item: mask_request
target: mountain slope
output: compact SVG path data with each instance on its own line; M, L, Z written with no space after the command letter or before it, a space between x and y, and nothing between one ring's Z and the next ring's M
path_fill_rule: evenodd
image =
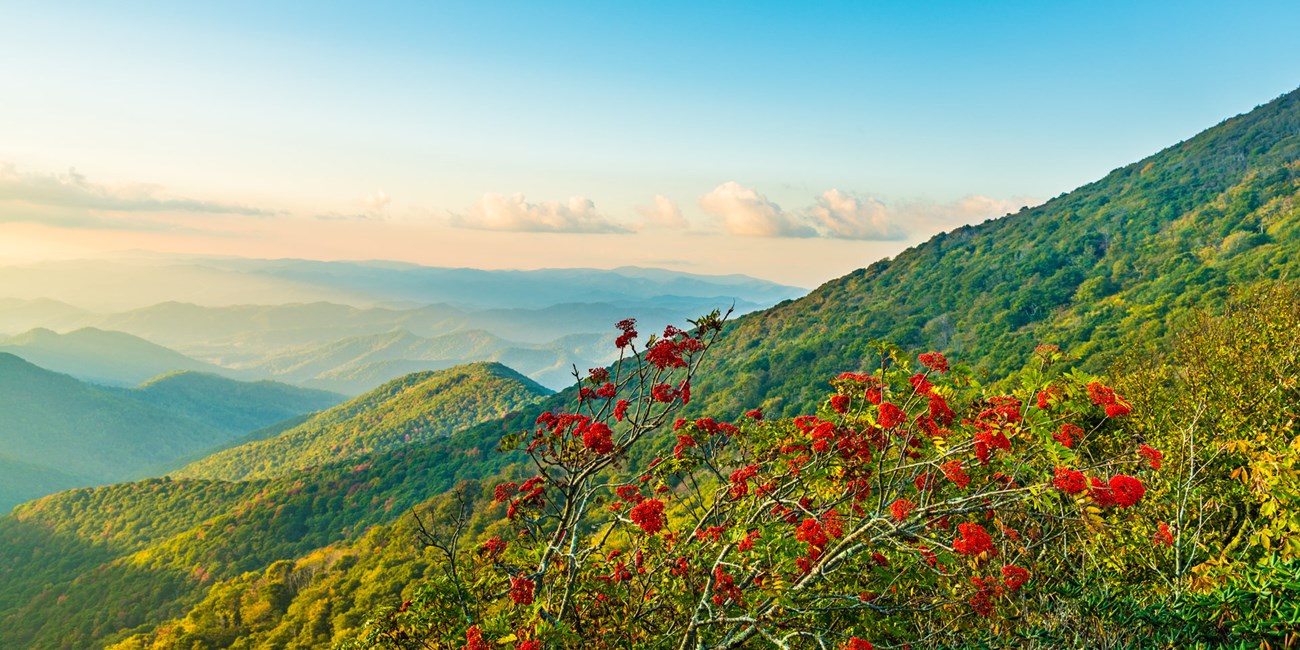
M417 442L440 438L487 419L498 418L549 393L546 389L498 363L478 363L435 372L417 373L389 382L374 391L326 411L274 437L219 452L182 468L175 476L235 480L275 477L296 470Z
M68 376L42 369L10 354L0 353L0 436L0 449L9 459L44 470L41 486L63 488L85 483L50 483L58 474L101 483L130 478L149 467L211 447L228 438L227 434L206 425L86 384ZM11 493L0 505L6 511L19 495Z
M167 619L183 615L215 585L248 571L261 571L274 562L296 558L327 545L355 541L371 527L403 516L412 506L450 487L462 472L472 471L484 457L481 450L454 446L444 437L267 479L232 482L201 479L158 479L69 491L19 506L10 516L0 516L0 647L47 648L99 648L135 630L147 630ZM374 394L372 402L347 404L332 410L343 422L392 421L394 414L383 409L431 403L418 381L410 386L392 382L393 395ZM496 387L504 380L539 391L502 367L483 363L458 372L475 375L456 383L454 375L444 377L452 391L475 380ZM461 402L450 400L422 413L434 422L464 413Z
M762 404L785 414L811 405L824 378L872 364L871 340L884 339L912 349L936 349L973 364L997 377L1022 364L1039 343L1056 344L1100 370L1131 344L1159 341L1192 306L1221 302L1230 284L1300 275L1300 91L1296 91L1038 207L938 236L897 256L827 283L803 298L738 319L713 353L699 384L699 410L723 416Z
M227 372L221 368L193 359L174 351L129 334L92 328L82 328L62 335L47 329L37 328L16 336L0 339L0 352L7 352L19 356L36 365L96 383L123 386L134 385L161 374L178 370Z
M268 380L244 382L206 373L179 371L158 376L123 394L137 400L208 425L233 435L242 435L308 413L325 409L344 401L345 397L335 393L298 387Z
M95 386L39 367L13 355L0 352L0 456L0 511L8 511L13 505L63 489L107 483L151 474L185 460L194 458L253 431L343 401L343 396L265 381L248 383L200 373L183 372L164 375L132 389Z

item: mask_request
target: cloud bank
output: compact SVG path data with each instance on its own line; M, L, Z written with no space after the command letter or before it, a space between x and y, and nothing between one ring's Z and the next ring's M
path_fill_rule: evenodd
M951 202L913 201L887 203L875 198L847 192L833 188L816 197L812 205L798 210L787 210L754 189L727 181L699 198L701 209L719 219L725 232L733 235L755 237L816 237L871 241L899 241L919 233L946 229L1007 214L1023 206L1038 204L1034 199L997 199L974 194Z
M684 217L678 204L667 197L660 195L656 195L654 205L638 207L637 212L644 218L641 228L655 228L686 229L689 224Z
M324 221L374 221L386 219L386 211L392 199L384 190L380 189L358 200L356 206L360 209L344 212L332 212L317 214L316 219Z
M721 219L723 226L727 232L734 235L764 237L812 237L817 235L816 231L804 223L801 216L788 214L777 204L755 190L733 182L726 182L699 198L700 206L707 212Z
M107 213L152 213L175 212L211 214L225 214L262 217L275 215L274 212L236 204L193 199L160 196L161 187L142 184L112 186L93 183L74 169L62 174L42 174L20 173L12 163L0 163L0 202Z
M850 195L838 189L831 189L821 195L814 206L807 211L825 236L837 238L863 240L896 240L905 238L907 234L896 214L892 214L888 207L877 199Z
M535 232L596 233L626 233L631 231L628 227L613 221L597 210L593 201L583 197L573 197L564 202L554 201L530 203L519 193L508 195L488 192L464 214L453 214L450 219L451 225L462 228L499 231Z

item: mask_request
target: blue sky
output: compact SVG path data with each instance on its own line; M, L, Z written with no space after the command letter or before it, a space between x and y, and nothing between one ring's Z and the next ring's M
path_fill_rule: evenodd
M744 272L809 286L851 270L960 223L975 222L1065 192L1300 85L1294 50L1300 3L459 3L32 3L0 4L0 242L0 259L87 255L127 249L320 258L394 258L430 264L487 267L610 266L628 262L706 272Z

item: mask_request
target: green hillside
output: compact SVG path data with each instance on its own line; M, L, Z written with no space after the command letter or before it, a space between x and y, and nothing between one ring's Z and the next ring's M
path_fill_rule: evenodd
M335 393L298 387L272 381L244 382L206 373L178 371L156 377L125 393L137 400L209 425L226 432L242 435L300 415L329 408L343 401L345 397Z
M700 387L700 410L723 415L761 403L786 414L809 407L819 394L818 380L844 370L856 370L868 359L872 339L885 339L911 349L934 349L967 359L996 378L1021 365L1039 343L1056 344L1100 370L1133 342L1161 340L1194 305L1221 302L1230 284L1262 279L1300 276L1300 91L1295 91L1038 207L940 235L897 256L825 284L805 297L738 319L719 348Z
M130 389L97 386L42 368L13 355L0 353L0 434L0 511L7 511L16 504L67 488L96 485L159 473L182 462L192 460L262 428L337 404L343 396L270 382L241 382L203 373L187 372L169 373Z
M0 447L8 458L44 471L37 484L56 489L86 484L54 481L61 474L97 484L133 478L145 469L211 447L231 437L227 433L197 421L88 385L71 377L39 368L13 355L0 353L0 431ZM0 503L5 511L19 501L14 493Z
M325 647L355 634L377 609L414 598L419 585L442 577L436 554L418 552L413 542L420 534L415 518L408 516L372 528L358 539L334 544L217 583L184 615L119 642L112 650L140 650L171 647L190 647L197 643L212 647L230 647L235 640L248 646L301 649ZM462 484L461 489L478 507L470 533L479 536L500 516L503 506L491 507L487 482ZM448 500L445 495L415 508L426 523L436 518L439 507L446 507ZM236 610L250 615L233 615Z
M0 647L49 648L92 648L183 614L200 601L213 585L249 571L260 571L278 560L291 560L328 545L354 542L374 525L397 519L418 503L451 486L461 472L471 472L485 457L481 450L456 446L444 437L417 445L408 445L270 479L231 482L200 479L156 479L60 493L19 507L0 524ZM464 398L474 400L463 388L502 387L504 381L529 393L541 392L503 367L480 363L458 371L422 375L425 381L393 382L381 390L327 412L334 424L379 421L392 415L394 406L416 406L422 415L434 421L464 417ZM436 401L428 390L440 386L458 398ZM392 418L391 422L419 425L421 417Z
M497 418L550 393L546 389L498 363L479 363L433 372L416 373L390 382L367 394L322 413L274 437L218 452L178 471L177 476L239 480L274 477L299 469L339 461L363 454L439 438L482 421Z
M164 373L180 370L212 372L226 372L221 368L196 360L174 351L129 334L92 328L82 328L62 335L42 327L14 336L0 339L0 352L7 352L19 356L36 365L95 383L119 386L134 385Z

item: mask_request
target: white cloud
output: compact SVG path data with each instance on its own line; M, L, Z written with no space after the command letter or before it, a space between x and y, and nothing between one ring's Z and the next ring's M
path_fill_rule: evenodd
M380 189L362 198L358 202L360 210L341 212L332 212L315 215L317 219L325 221L371 221L385 219L385 211L391 199L384 190Z
M78 214L87 222L99 222L99 213L157 213L174 212L252 216L272 216L276 212L235 204L165 196L159 186L146 184L110 185L92 183L74 169L62 174L42 174L20 173L12 163L0 163L0 202L22 205L29 208L33 206L61 209L60 212ZM0 220L11 221L19 219L5 211L0 213Z
M699 199L704 210L720 218L726 231L734 235L766 237L816 237L876 241L899 241L918 234L929 234L1007 214L1027 205L1036 205L1038 200L1026 198L998 199L980 195L970 195L951 202L939 202L920 200L888 203L877 198L831 189L816 197L814 204L802 210L787 210L753 189L728 181Z
M854 196L832 188L821 195L809 212L819 225L825 236L837 238L864 240L896 240L905 238L908 234L897 221L898 215L892 213L885 204L874 198Z
M452 225L463 228L503 231L592 233L620 233L631 232L627 227L612 221L596 209L593 201L583 197L574 197L565 202L547 201L536 203L528 203L522 194L503 195L496 193L487 193L466 214L453 214L450 221Z
M1037 199L1022 197L1007 199L998 199L981 195L969 195L957 201L953 207L952 215L967 216L984 219L1001 216L1018 211L1022 207L1035 206L1043 202Z
M1018 211L1022 207L1039 205L1041 200L1025 197L1015 197L1007 199L1001 199L980 195L968 195L954 201L941 203L926 201L903 202L893 209L896 222L907 224L909 230L914 231L935 232L945 231L964 225L977 223Z
M367 196L362 200L362 204L370 212L379 212L384 210L391 200L389 196L384 190L380 189L373 193Z
M734 182L726 182L699 198L701 207L706 211L720 218L727 232L735 235L765 237L812 237L817 235L816 231L805 223L800 216L785 212L781 207L753 189L745 187Z
M637 211L644 219L643 227L655 227L660 228L683 229L688 227L688 223L682 214L681 210L677 203L662 195L656 195L654 206L646 206L638 207Z

